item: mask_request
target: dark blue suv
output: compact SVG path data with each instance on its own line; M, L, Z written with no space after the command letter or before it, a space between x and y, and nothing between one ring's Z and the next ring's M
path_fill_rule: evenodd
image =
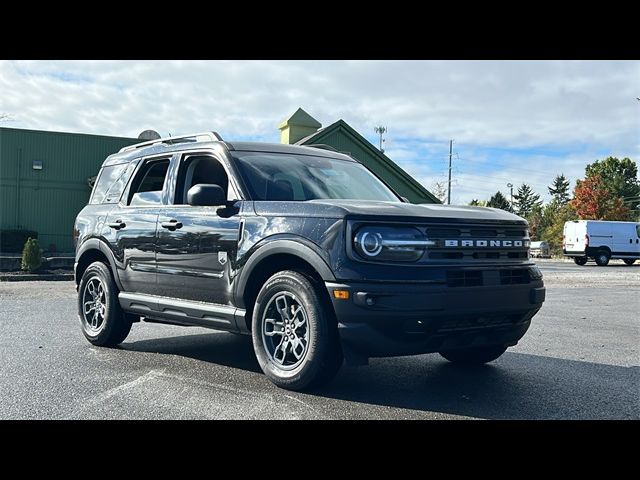
M250 335L260 367L277 386L299 390L333 378L344 361L363 364L371 357L438 352L450 361L471 364L493 361L523 336L546 297L540 270L528 259L529 241L526 221L516 215L490 208L409 204L385 183L355 159L324 146L311 147L223 141L216 133L208 133L150 141L124 148L104 161L88 204L77 216L74 231L77 246L75 269L79 315L84 335L93 345L114 346L125 340L133 323L140 321L201 326Z

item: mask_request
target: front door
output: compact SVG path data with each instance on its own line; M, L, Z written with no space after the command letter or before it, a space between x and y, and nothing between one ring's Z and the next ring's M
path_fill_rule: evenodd
M169 176L176 179L173 203L163 208L158 218L156 260L158 276L158 294L169 297L226 305L230 304L232 299L230 280L233 259L235 258L240 226L240 215L227 208L224 215L219 214L220 207L191 206L187 204L187 193L190 187L199 184L217 184L227 192L227 198L234 199L239 198L230 184L224 165L212 155L192 154L182 156L172 170L177 172Z

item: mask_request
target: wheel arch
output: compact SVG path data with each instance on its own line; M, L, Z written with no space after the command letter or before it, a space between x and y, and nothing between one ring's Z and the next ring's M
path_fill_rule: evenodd
M267 279L279 271L292 270L302 273L319 285L323 295L328 296L324 285L324 281L335 281L335 277L324 259L315 251L311 247L293 240L276 240L259 248L250 258L244 266L236 284L235 294L236 306L246 309L245 321L248 331L251 328L253 305L260 289Z
M109 249L103 242L96 238L92 238L85 241L76 254L76 264L74 276L76 287L78 286L87 267L92 263L96 261L100 261L106 264L110 271L119 290L122 290L122 286L118 278L115 261Z

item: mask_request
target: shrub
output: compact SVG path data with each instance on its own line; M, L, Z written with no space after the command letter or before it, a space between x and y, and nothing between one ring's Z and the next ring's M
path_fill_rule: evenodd
M30 273L38 269L42 264L42 252L40 248L38 240L33 238L28 238L23 248L21 266L22 270Z

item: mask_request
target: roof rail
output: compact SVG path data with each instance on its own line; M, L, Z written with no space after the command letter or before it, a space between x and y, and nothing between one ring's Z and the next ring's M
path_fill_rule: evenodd
M336 152L340 152L338 150L331 146L326 144L312 144L308 145L303 145L305 146L315 148L332 151Z
M157 144L170 144L190 142L217 141L223 141L222 137L215 131L205 132L173 137L167 137L143 142L127 146L120 149L119 153L135 150L144 147Z

